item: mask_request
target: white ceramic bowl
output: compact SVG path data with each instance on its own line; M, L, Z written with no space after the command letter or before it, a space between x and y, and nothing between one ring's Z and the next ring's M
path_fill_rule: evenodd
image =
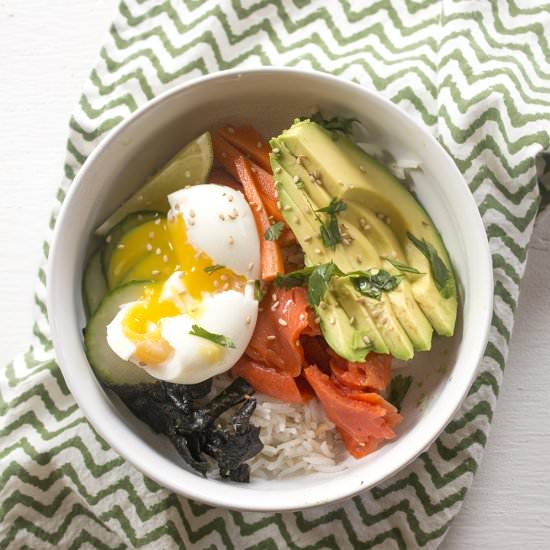
M390 102L357 85L324 74L285 69L270 68L245 71L231 71L200 78L166 92L144 106L106 137L82 167L63 204L50 256L48 310L57 357L68 386L87 418L106 441L131 463L160 484L180 494L213 505L242 510L273 511L302 509L347 498L392 476L426 449L453 417L471 384L486 343L492 310L492 276L490 255L485 231L472 195L450 157L430 134ZM455 267L461 297L455 337L435 339L433 351L419 354L407 369L422 386L414 383L403 408L404 419L396 439L362 460L348 459L348 470L335 474L239 484L201 478L184 467L169 443L135 418L117 399L112 399L96 380L84 353L81 335L84 319L81 289L83 266L92 242L93 231L129 193L137 188L178 149L204 131L226 122L254 124L267 138L289 126L294 118L308 112L314 106L357 118L368 127L377 142L399 157L419 159L423 169L413 174L415 191L441 233Z

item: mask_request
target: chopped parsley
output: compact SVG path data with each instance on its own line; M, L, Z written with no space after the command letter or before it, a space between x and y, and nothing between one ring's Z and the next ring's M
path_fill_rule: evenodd
M221 346L229 348L234 349L236 348L235 344L232 339L228 337L223 335L210 332L196 324L192 324L192 330L188 333L190 334L210 341Z
M360 293L373 299L380 300L383 292L388 292L394 290L400 282L403 276L394 276L385 270L371 269L372 270L355 272L349 274L352 278L354 286Z
M333 138L337 140L338 134L347 135L351 135L353 130L353 123L359 121L355 118L348 118L339 116L335 116L331 118L325 118L319 111L308 117L303 117L298 120L310 120L318 124L333 134Z

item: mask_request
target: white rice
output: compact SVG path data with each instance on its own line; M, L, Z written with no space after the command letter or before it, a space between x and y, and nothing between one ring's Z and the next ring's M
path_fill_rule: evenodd
M285 403L262 394L255 394L257 406L252 418L252 423L260 428L260 438L264 446L261 452L249 461L251 472L251 478L262 479L285 478L314 473L330 473L344 470L346 467L343 462L347 455L342 441L334 425L326 418L323 408L317 400L313 399L307 405ZM218 393L231 382L231 377L223 375L214 379L213 390Z

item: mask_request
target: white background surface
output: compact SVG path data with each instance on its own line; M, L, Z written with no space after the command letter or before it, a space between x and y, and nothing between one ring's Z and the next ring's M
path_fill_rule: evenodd
M0 194L2 207L0 214L0 367L28 344L31 328L32 291L39 259L43 232L47 224L54 191L61 178L68 122L72 108L78 100L84 82L94 64L116 4L110 0L0 0ZM550 549L550 211L540 219L531 247L505 379L484 459L460 514L442 546L443 550L520 548L527 550Z

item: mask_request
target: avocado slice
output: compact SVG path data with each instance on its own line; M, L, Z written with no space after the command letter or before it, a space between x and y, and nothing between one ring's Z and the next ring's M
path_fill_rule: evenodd
M389 221L389 226L395 239L391 239L388 232L380 232L380 224L368 223L371 227L377 228L378 241L374 236L372 242L376 248L384 241L392 246L387 251L424 274L409 280L409 285L416 302L437 333L441 335L451 336L454 332L457 310L456 285L451 263L441 237L426 212L406 188L382 165L359 148L348 137L338 135L337 139L318 124L307 120L296 123L273 141L277 160L293 175L298 175L313 203L326 205L331 197L338 197L352 207L341 214L347 218L358 210L367 218L366 214L374 215L381 220ZM444 287L433 270L433 263L419 247L419 243L429 247L440 261L446 275ZM400 314L399 318L410 330L412 326ZM403 297L403 306L412 307L411 302ZM422 331L426 338L425 325Z
M317 313L321 320L321 328L328 343L338 354L353 361L362 361L371 349L380 353L389 353L398 358L405 360L412 358L414 354L414 347L396 316L387 295L383 294L380 300L362 296L347 278L344 283L333 281L323 304L325 308L317 307ZM279 197L285 219L297 237L304 252L308 266L333 261L342 271L347 272L379 266L379 259L375 250L366 238L360 243L354 241L348 246L340 245L331 250L323 245L319 233L319 223L315 216L315 210L329 203L330 197L319 197L320 193L309 193L306 187L315 184L305 183L308 174L294 159L279 148L277 156L273 155L271 160L278 187ZM339 309L344 311L346 315L341 315ZM276 139L273 144L277 151ZM346 338L337 335L345 334ZM362 258L358 259L361 252Z

